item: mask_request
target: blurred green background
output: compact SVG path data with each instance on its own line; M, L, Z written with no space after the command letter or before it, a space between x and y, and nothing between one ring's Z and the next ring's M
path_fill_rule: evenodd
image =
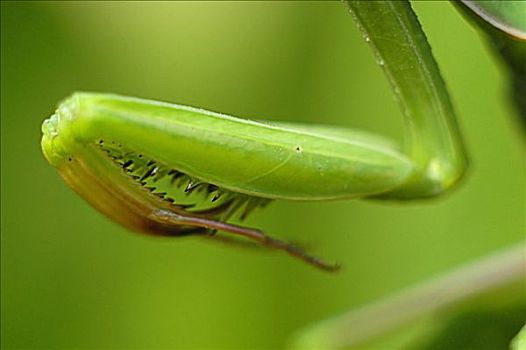
M336 275L328 275L281 254L232 248L197 239L158 239L130 233L99 214L68 188L42 155L39 147L41 122L52 113L57 102L76 90L109 92L175 102L250 118L328 123L366 129L400 139L402 120L386 81L344 6L338 2L212 2L208 3L134 2L1 2L1 316L2 348L243 348L266 349L282 347L288 336L298 328L397 291L401 288L524 239L525 227L525 170L522 132L507 99L505 71L490 54L479 36L448 2L418 2L414 4L454 100L470 153L471 166L468 178L454 193L436 201L401 204L363 201L316 203L277 202L252 217L248 222L276 235L305 242L323 256L341 261L345 268Z

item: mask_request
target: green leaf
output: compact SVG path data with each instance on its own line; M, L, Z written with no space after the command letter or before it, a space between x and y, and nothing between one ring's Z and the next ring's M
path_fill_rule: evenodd
M493 26L506 33L519 39L526 40L526 1L511 1L489 0L479 1L481 0L461 0L464 5L485 21Z
M524 321L524 316L526 313L526 304L520 303L503 308L497 308L493 310L487 306L477 305L477 308L468 310L453 316L443 324L432 338L424 342L426 344L419 347L423 350L434 350L447 349L482 350L505 349Z
M525 350L526 348L526 325L525 325L513 340L511 344L511 349L514 350Z
M397 294L315 324L296 334L290 345L290 350L339 349L357 350L374 349L407 349L430 350L448 349L481 350L506 349L523 324L526 311L526 300L524 296L524 245L520 243L492 256L487 257L406 289ZM524 345L526 334L520 334L514 341L512 350L525 350Z
M508 69L510 79L509 92L513 103L519 115L522 116L523 125L526 127L526 18L526 1L472 1L462 0L462 2L454 2L460 12L478 28L484 31L493 49L500 57Z

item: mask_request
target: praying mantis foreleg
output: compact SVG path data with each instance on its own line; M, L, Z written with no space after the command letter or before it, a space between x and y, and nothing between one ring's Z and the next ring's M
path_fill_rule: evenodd
M363 132L327 126L257 122L184 106L107 94L77 93L61 103L55 114L44 122L42 144L44 154L50 163L55 166L70 186L100 211L121 224L136 231L165 235L182 235L194 232L201 234L207 230L220 230L257 241L269 247L283 250L315 266L331 270L335 267L308 255L295 246L264 235L261 231L226 223L237 212L244 218L254 209L276 199L306 201L363 198L407 200L437 196L453 187L461 178L466 168L466 156L449 96L417 19L407 1L346 1L347 5L388 78L402 111L406 126L404 144L400 147L380 137ZM205 201L200 209L190 206ZM178 199L181 192L191 196Z

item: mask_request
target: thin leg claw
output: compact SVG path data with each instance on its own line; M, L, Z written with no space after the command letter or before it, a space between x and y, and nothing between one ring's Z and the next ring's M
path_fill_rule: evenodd
M162 209L153 214L151 218L165 225L181 225L199 227L207 229L211 232L218 230L222 231L246 238L251 240L256 241L265 246L273 249L285 251L290 255L303 261L311 265L326 271L333 272L339 270L341 265L327 262L320 258L309 254L301 248L291 243L280 240L267 235L260 230L231 224L206 218L194 216L189 216ZM216 238L216 236L210 234L206 236Z

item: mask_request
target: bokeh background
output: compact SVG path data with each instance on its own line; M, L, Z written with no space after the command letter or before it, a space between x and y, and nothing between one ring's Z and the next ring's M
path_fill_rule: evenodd
M507 100L505 71L488 51L480 37L448 2L415 2L414 7L420 17L455 103L470 154L471 166L468 178L454 193L435 201L401 204L364 201L317 203L275 202L248 221L272 234L305 242L323 256L341 261L345 268L336 275L325 274L278 253L266 253L223 246L198 239L158 239L130 233L99 214L68 188L42 155L39 147L41 122L52 113L58 101L77 90L109 92L175 102L250 118L324 123L362 128L401 140L402 120L386 80L344 6L338 2L1 2L1 338L2 348L236 348L273 349L282 347L291 333L308 324L363 304L524 239L525 227L525 171L522 130Z

